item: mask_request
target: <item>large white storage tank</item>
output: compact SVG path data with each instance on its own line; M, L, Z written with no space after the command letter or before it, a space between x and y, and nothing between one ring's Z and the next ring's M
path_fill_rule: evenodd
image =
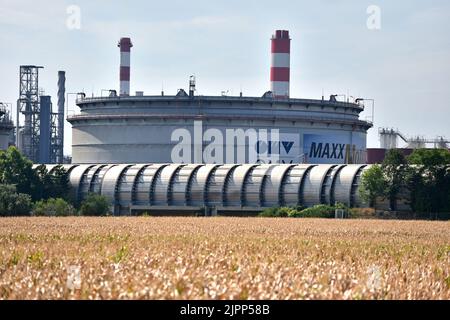
M73 163L219 163L298 163L327 164L366 163L366 134L372 124L359 119L359 115L364 109L360 104L323 100L257 98L253 97L165 96L128 96L118 97L83 98L77 101L81 113L67 118L72 125L73 142L72 147Z

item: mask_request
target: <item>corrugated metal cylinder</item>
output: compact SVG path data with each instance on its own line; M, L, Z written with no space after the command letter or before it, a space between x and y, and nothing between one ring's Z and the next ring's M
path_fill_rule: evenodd
M185 210L200 211L204 208L215 208L220 212L232 211L237 212L260 211L268 207L327 204L338 202L351 206L364 206L358 195L361 173L371 166L361 165L300 165L268 164L255 165L247 164L238 165L184 164L130 164L108 165L75 165L64 166L68 170L74 198L79 203L91 192L106 196L115 214L128 214L136 210L175 211ZM47 168L50 172L55 166L48 164Z

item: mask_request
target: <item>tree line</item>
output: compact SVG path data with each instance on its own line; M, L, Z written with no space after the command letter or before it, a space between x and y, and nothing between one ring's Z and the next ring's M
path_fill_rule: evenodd
M402 197L410 207L410 218L445 219L450 219L450 152L445 149L417 149L411 155L406 157L399 151L394 149L389 151L381 164L373 165L362 174L359 192L360 197L371 207L377 208L381 201L386 201L392 211L398 210L398 202Z
M81 203L76 203L71 194L68 173L62 165L58 165L49 172L44 164L33 168L33 163L24 156L14 147L10 147L6 150L0 150L0 216L16 216L39 215L62 216L82 214L80 215L104 215L108 213L109 209L109 205L107 199L99 195L89 194L86 200Z
M450 151L443 149L417 149L410 156L406 157L398 150L390 150L381 164L372 166L362 174L359 190L360 198L373 208L379 208L383 202L388 204L388 210L397 211L399 200L405 200L410 209L410 218L444 219L450 219ZM109 213L109 204L105 197L90 193L82 203L77 203L72 199L69 181L69 175L62 165L58 165L49 173L45 165L40 165L34 168L32 162L25 157L13 146L4 151L0 151L0 216L37 215L105 215ZM328 210L320 208L312 208L321 215L328 214ZM299 213L294 215L299 216L304 215ZM304 214L310 216L309 211Z

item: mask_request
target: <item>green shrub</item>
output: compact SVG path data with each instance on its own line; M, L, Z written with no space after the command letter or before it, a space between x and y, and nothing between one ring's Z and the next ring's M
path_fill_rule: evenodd
M318 205L308 208L302 206L292 207L288 207L270 208L265 210L261 212L259 216L264 217L280 217L303 218L334 218L335 214L335 209L340 209L349 210L346 206L338 203L334 206L324 205Z
M269 208L264 210L261 212L260 212L258 216L261 217L275 217L275 213L276 215L277 208L273 207L274 208Z
M72 216L77 214L77 213L74 207L61 198L53 199L55 198L51 198L47 200L43 200L36 202L34 207L33 214L36 216Z
M54 167L50 175L45 165L40 165L33 169L33 163L28 159L15 147L11 146L6 150L0 150L0 184L10 185L14 185L17 192L30 195L33 201L52 198L68 198L70 186L68 173L61 164Z
M10 185L0 184L0 216L23 216L30 215L32 207L31 197L28 195L16 192L16 186Z
M302 218L333 218L334 216L336 207L327 205L317 205L300 211L296 211L292 213L291 217Z
M259 214L260 217L289 217L293 215L293 213L297 211L302 209L302 207L272 207L274 208L270 208L266 209Z
M104 216L109 214L110 210L110 205L108 199L104 196L96 194L90 193L87 197L81 204L80 210L80 214L86 216Z

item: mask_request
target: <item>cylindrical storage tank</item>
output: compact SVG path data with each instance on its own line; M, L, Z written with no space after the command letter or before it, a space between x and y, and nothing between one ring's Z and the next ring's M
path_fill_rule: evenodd
M117 165L113 164L109 164L99 167L96 171L91 181L90 190L90 192L101 194L101 193L103 178L106 173L110 169L115 166Z
M224 206L237 207L242 206L242 203L244 184L248 176L253 169L257 165L246 164L237 166L230 176L226 184Z
M90 168L91 168L95 165L80 165L76 167L75 167L70 174L69 181L70 181L71 189L72 191L71 196L75 203L79 202L83 199L81 199L80 188L83 183L83 180L86 176L86 174Z
M131 165L127 164L123 164L112 167L105 174L103 178L101 191L101 195L105 196L111 203L114 208L113 212L116 213L119 211L115 207L119 205L118 197L117 196L117 192L119 188L119 184L123 174Z
M64 170L65 170L69 173L76 167L80 165L78 164L64 164L60 165L62 166Z
M302 200L300 196L304 177L314 166L310 165L296 165L287 171L287 175L282 187L281 196L282 194L282 202L281 200L283 206L296 206L302 204Z
M276 165L267 164L259 165L254 167L250 173L246 181L243 191L243 205L249 207L262 207L264 202L264 195L265 190L264 186L270 178L270 170Z
M10 135L13 128L13 125L8 123L2 123L2 121L0 118L0 150L5 150L7 149L9 145Z
M207 164L201 166L193 177L191 183L190 187L190 191L188 194L188 203L192 206L204 206L206 202L205 196L207 188L209 183L208 180L211 177L212 173L219 165L211 164Z
M120 179L117 193L118 195L118 200L121 207L130 207L133 203L133 197L135 182L137 178L139 173L146 165L140 164L129 166L123 174L121 179Z
M212 174L208 182L206 194L206 203L204 204L215 206L224 206L224 195L226 184L226 180L229 176L229 174L233 172L237 165L231 164L223 165L216 168Z
M336 202L344 204L348 206L352 206L352 192L354 192L353 186L356 181L356 176L361 170L364 167L360 165L348 165L342 169L336 179L334 190L334 198Z
M273 138L275 129L279 133L277 141L271 141L271 155L277 155L276 163L296 163L303 161L313 164L344 164L350 159L355 163L365 163L366 133L369 124L358 119L362 107L349 103L299 99L281 99L233 97L203 97L143 96L145 97L115 97L85 98L77 100L81 113L68 118L72 125L73 140L72 145L74 163L90 164L107 163L214 163L218 164L231 163L257 163L268 151L266 139ZM247 138L252 136L259 137L257 157L251 156L251 144ZM209 155L211 149L216 152L214 158ZM192 148L194 144L199 147L193 152ZM236 139L226 137L240 136ZM197 141L206 139L202 144Z
M85 177L82 182L80 186L80 190L79 195L80 193L80 199L85 199L88 194L88 193L93 192L93 188L92 188L95 175L97 174L99 170L107 166L105 165L97 165L90 168L89 168L85 175Z
M172 179L184 165L174 164L170 164L162 169L156 177L153 183L152 193L151 204L158 206L166 206L170 205L170 197L172 185Z
M361 207L365 205L361 200L358 192L362 173L371 166L359 165L276 165L272 164L248 165L217 165L183 164L170 165L166 164L141 165L124 164L120 165L66 165L75 199L78 203L88 192L100 193L108 198L116 214L136 210L176 210L184 206L188 209L214 206L220 211L234 211L259 210L266 207L303 205L308 206L338 202L354 207ZM406 192L401 194L402 199L397 202L397 206L402 209L407 208L405 200L409 196ZM388 202L378 201L376 207L389 206ZM51 171L55 166L47 166Z
M302 204L306 206L312 206L323 203L322 199L323 189L323 184L326 177L328 173L336 165L320 165L322 166L317 166L311 169L305 177L305 182L304 180L301 196L303 200Z
M168 165L166 164L153 164L149 165L146 165L143 170L142 169L136 179L135 184L134 204L139 205L151 205L151 194L152 190L153 182L155 178L162 169Z
M179 206L186 206L187 204L189 184L191 183L191 179L196 175L197 169L201 166L198 164L189 164L180 168L178 172L173 178L171 190L171 197L170 205Z
M51 139L51 114L52 110L51 97L49 96L40 96L40 104L39 102L40 107L39 122L40 120L39 129L39 163L50 163L50 155L51 149L50 145Z
M323 193L322 196L322 202L325 204L334 205L335 200L334 199L334 187L336 179L341 169L345 167L345 165L337 165L332 168L327 174L323 183L322 188Z
M268 169L267 173L267 178L265 183L263 187L263 207L276 207L281 205L282 199L280 199L281 195L281 189L288 172L294 165L281 165L274 165Z

